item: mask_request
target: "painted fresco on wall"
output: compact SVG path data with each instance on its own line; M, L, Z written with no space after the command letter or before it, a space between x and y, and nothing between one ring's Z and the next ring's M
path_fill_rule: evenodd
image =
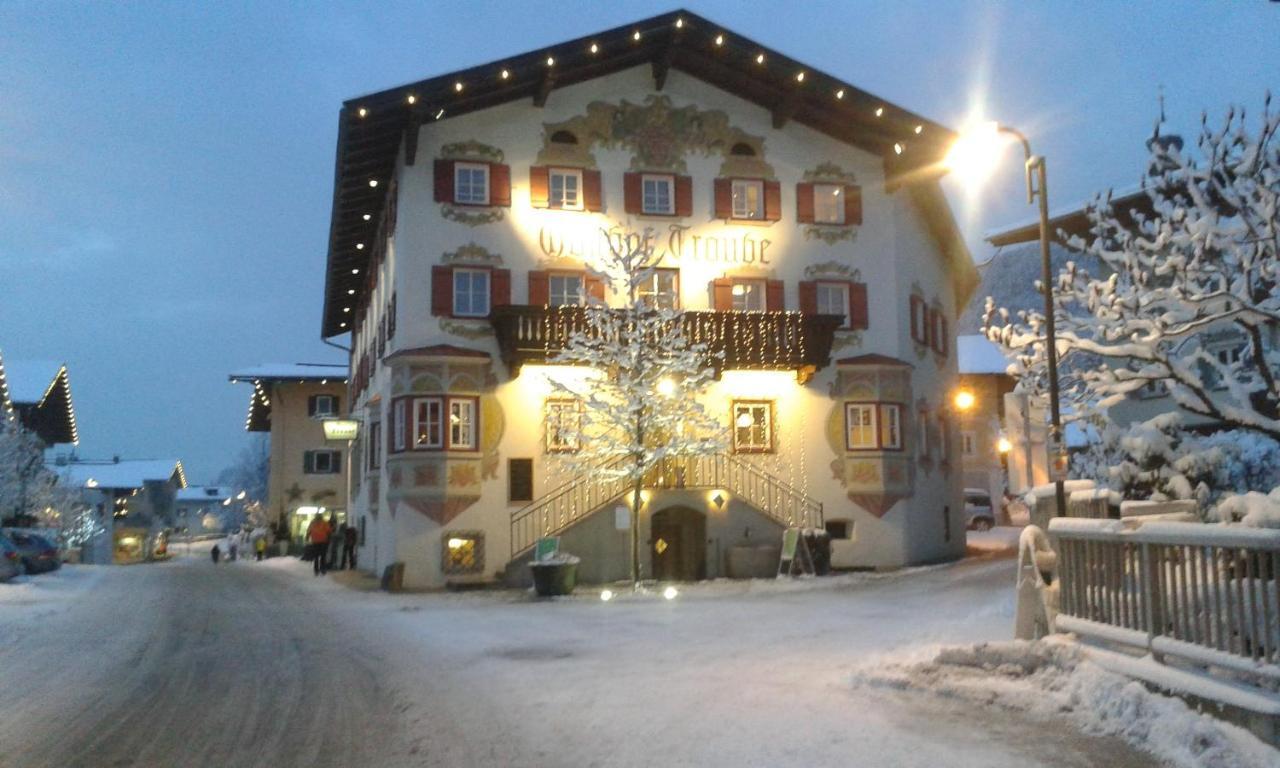
M830 464L833 478L841 483L849 500L876 517L883 517L896 502L912 496L910 439L906 432L907 419L906 414L911 402L910 369L904 365L873 365L839 366L829 391L833 404L824 423L824 434L834 457ZM845 421L845 404L849 401L901 404L901 417L899 424L901 450L863 451L846 450Z
M472 161L491 163L504 163L504 152L500 149L474 140L445 144L440 151L440 157L447 160ZM477 208L473 206L462 206L449 203L440 203L441 216L446 219L459 222L474 227L504 220L506 209L500 206L494 207Z

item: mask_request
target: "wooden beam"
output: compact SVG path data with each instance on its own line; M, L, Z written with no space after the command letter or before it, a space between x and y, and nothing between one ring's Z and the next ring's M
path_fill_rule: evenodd
M555 85L555 75L549 66L543 76L538 86L533 98L533 106L543 109L549 96Z
M405 162L406 167L415 165L419 131L419 123L415 120L411 120L404 130Z
M772 124L774 129L782 129L794 114L800 102L801 94L801 89L797 87L786 94L782 100L772 112Z
M681 36L677 30L668 40L651 62L655 90L661 92L664 88L675 55L676 47L680 43Z

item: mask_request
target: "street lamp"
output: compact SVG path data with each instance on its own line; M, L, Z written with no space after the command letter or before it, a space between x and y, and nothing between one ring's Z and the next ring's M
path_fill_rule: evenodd
M1051 427L1051 475L1054 479L1058 515L1066 514L1064 480L1066 466L1061 427L1053 287L1050 256L1050 239L1047 194L1047 175L1045 158L1032 153L1030 144L1025 135L1015 129L992 122L984 122L961 134L948 153L944 162L947 167L968 178L970 182L980 181L993 165L1001 146L1000 133L1016 137L1023 149L1028 204L1038 203L1039 227L1046 336L1046 347L1049 381Z

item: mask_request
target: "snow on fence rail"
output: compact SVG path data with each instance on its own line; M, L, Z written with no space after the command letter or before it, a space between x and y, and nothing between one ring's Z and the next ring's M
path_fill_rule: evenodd
M1147 649L1157 661L1166 655L1280 682L1280 531L1178 522L1149 522L1137 525L1120 521L1058 518L1050 522L1049 533L1057 543L1059 572L1059 603L1055 629Z

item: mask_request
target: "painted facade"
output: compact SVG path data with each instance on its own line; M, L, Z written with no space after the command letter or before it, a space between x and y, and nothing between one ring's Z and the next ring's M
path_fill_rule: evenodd
M375 571L404 562L406 585L431 587L465 581L526 578L528 550L538 535L560 535L564 549L580 554L587 581L611 581L627 575L625 504L607 484L571 471L556 436L557 419L572 418L572 406L552 399L548 377L582 377L590 372L521 359L512 337L553 338L557 303L593 300L619 304L590 274L612 238L658 249L669 276L663 297L690 313L717 313L711 322L757 370L726 368L704 398L737 445L725 453L654 474L640 508L643 576L668 579L748 574L751 556L776 549L785 526L825 526L833 533L832 562L839 567L885 568L958 557L965 551L960 464L948 394L958 380L951 325L973 279L967 253L939 240L955 229L933 183L888 185L885 157L791 121L778 128L770 111L679 70L664 73L660 91L648 63L554 89L539 107L523 99L420 124L398 153L378 227L370 229L365 289L349 310L352 338L352 416L363 424L352 453L351 518L361 531L361 563ZM804 319L838 313L840 329L777 341L770 331ZM473 201L472 167L487 169L487 192ZM830 343L814 365L794 345ZM732 178L760 181L755 192L724 191ZM669 202L648 184L651 176L669 178ZM570 169L576 194L568 195L559 169ZM838 210L817 195L846 195Z

